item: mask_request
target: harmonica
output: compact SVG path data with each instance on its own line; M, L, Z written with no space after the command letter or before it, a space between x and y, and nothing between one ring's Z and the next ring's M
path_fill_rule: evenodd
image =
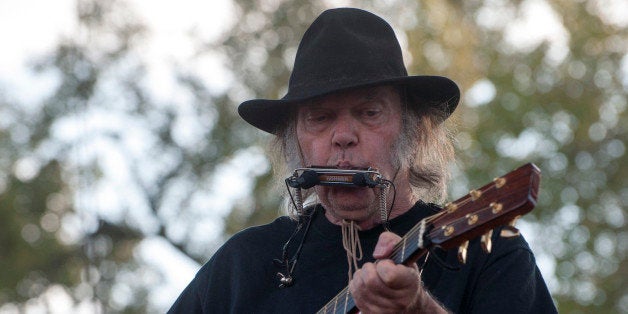
M382 184L382 176L377 170L370 167L365 168L343 169L332 167L311 166L306 168L297 168L292 175L286 179L286 183L291 187L296 188L308 189L316 185L328 186L363 187L376 187Z

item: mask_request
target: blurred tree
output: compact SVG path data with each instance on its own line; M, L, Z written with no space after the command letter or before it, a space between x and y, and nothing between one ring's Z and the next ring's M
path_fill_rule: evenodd
M96 216L87 219L77 208L78 193L89 177L97 175L97 167L76 168L73 164L78 153L77 147L58 138L58 127L78 114L93 97L102 70L126 51L124 45L112 47L101 56L104 60L97 61L88 55L97 49L80 37L62 40L53 55L38 63L33 69L44 75L56 76L59 85L55 92L41 103L34 106L24 106L18 103L4 102L2 106L3 125L0 129L3 154L0 196L0 264L3 270L0 276L0 304L23 310L36 306L48 307L52 302L43 295L50 291L62 291L77 303L104 300L98 305L108 309L112 285L119 270L136 267L131 261L132 248L141 235L125 224L113 224ZM78 3L77 12L83 30L102 24L111 8L104 4L84 1ZM128 43L139 30L129 26L112 30ZM113 307L121 310L125 308L141 310L146 304L127 304Z
M52 233L50 251L67 254L61 262L56 262L53 255L40 255L20 273L8 274L13 280L0 283L5 302L24 309L50 287L60 287L73 297L76 306L89 302L107 312L163 311L151 302L148 289L161 281L160 275L150 262L160 256L143 256L137 246L145 238L163 238L182 254L202 265L224 239L221 235L220 212L228 212L233 205L226 200L224 178L236 174L242 194L256 181L263 183L270 180L268 162L261 157L257 134L236 116L234 102L244 94L252 94L250 87L255 78L250 70L232 73L236 77L246 77L245 82L237 81L228 91L217 93L204 84L203 76L194 65L200 63L205 56L201 53L182 64L175 61L162 66L171 73L170 81L174 86L163 86L151 79L151 71L143 57L150 33L125 1L80 0L75 8L79 27L72 37L62 39L53 53L37 62L34 68L40 75L57 78L57 88L38 108L13 119L3 130L26 130L21 143L7 142L6 149L14 144L28 157L37 161L34 169L43 169L49 162L57 172L39 172L37 176L29 179L32 185L42 185L56 173L59 186L44 185L51 190L36 190L29 186L30 195L36 193L42 205L29 205L30 210L38 210L39 215L26 215L12 207L15 192L7 187L2 211L11 216L7 223L22 219L28 228L2 230L2 237L23 244L22 238L54 210L60 210L58 231ZM280 197L269 194L267 201L275 206L255 203L272 211L252 211L252 198L240 200L236 206L242 214L229 216L228 220L268 221L277 215ZM266 52L240 50L235 41L209 52L226 58L232 54L244 64L252 64ZM5 169L15 168L22 156L7 156ZM252 15L244 27L254 28L264 17ZM24 248L7 245L6 253L12 257ZM259 184L256 195L263 195L269 184ZM175 95L157 96L162 89L172 90ZM6 111L18 110L21 104L7 104ZM263 40L280 42L269 32ZM254 41L243 33L237 41ZM11 258L6 265L18 265L21 261ZM68 270L53 268L56 264L68 265ZM16 296L16 286L27 292ZM275 65L288 64L280 57ZM50 273L44 273L44 266L52 268ZM260 86L260 90L279 87ZM262 213L255 219L247 218Z
M82 263L80 255L75 255L76 251L81 251L79 247L62 244L57 237L63 215L70 214L64 200L64 184L61 179L59 163L53 160L43 164L35 157L31 155L18 138L25 135L17 133L26 131L26 126L10 122L1 133L0 145L3 150L2 163L3 175L0 179L0 270L0 303L16 300L23 301L41 294L51 283L68 284L78 280ZM3 114L10 114L10 110L3 110Z
M163 238L183 254L202 264L211 253L220 230L212 230L216 217L208 216L212 209L211 194L221 177L220 168L235 158L245 158L250 152L251 140L242 129L227 95L215 95L200 82L199 75L175 64L167 64L178 92L189 97L181 102L159 99L153 93L164 86L151 86L142 52L148 32L124 1L80 0L76 8L78 28L72 37L62 39L53 53L39 60L33 68L43 77L54 77L58 82L53 93L34 109L25 110L19 103L2 103L3 123L0 131L3 153L0 197L0 265L9 270L0 275L0 303L3 309L26 309L34 304L46 307L46 291L63 291L73 299L74 306L90 306L106 312L123 312L164 311L150 303L148 289L160 282L160 276L147 260L160 256L141 256L136 245L146 237ZM255 172L265 169L249 162L242 170Z
M234 0L237 23L217 42L203 43L186 64L173 62L162 65L174 75L168 87L150 80L152 74L143 54L149 33L124 1L82 0L77 2L78 30L75 37L62 39L54 52L35 66L41 75L57 78L56 91L35 109L2 99L0 116L0 264L6 271L0 272L0 302L23 310L51 289L66 291L76 305L91 303L107 312L164 311L150 306L149 289L161 280L148 261L161 257L138 254L137 245L145 238L163 238L180 252L200 264L207 260L222 241L244 227L268 222L280 214L281 186L276 184L263 151L268 136L248 126L236 116L236 106L244 99L283 97L299 39L313 18L330 5L324 1ZM450 192L453 198L525 162L536 162L545 173L538 208L521 223L539 256L550 269L550 287L562 313L628 312L627 263L628 239L623 208L628 204L625 153L626 134L627 42L626 25L598 1L531 0L487 1L394 0L390 1L349 1L345 3L374 11L391 21L405 47L411 74L441 74L459 82L465 99L451 120L459 155ZM233 80L224 92L209 89L195 64L210 56L221 59ZM538 21L530 17L531 10L556 23L543 26L557 36L538 37ZM234 176L245 195L226 196L224 179ZM155 94L161 89L174 90L169 100ZM224 218L224 227L215 221Z

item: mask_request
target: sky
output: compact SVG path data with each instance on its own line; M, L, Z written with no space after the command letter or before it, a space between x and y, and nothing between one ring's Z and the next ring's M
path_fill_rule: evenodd
M34 107L55 88L54 79L38 76L27 69L31 61L50 52L60 38L75 35L77 23L73 14L76 4L75 0L0 0L0 35L4 48L0 50L0 85L5 87L0 93ZM214 39L236 21L230 0L185 0L171 1L159 0L151 1L129 0L130 5L142 21L148 26L150 33L143 55L149 67L148 75L152 86L160 86L151 91L158 97L165 99L177 98L175 83L166 65L170 61L188 59L195 52L188 31L193 29L198 36L207 40ZM502 26L509 22L507 30L509 44L524 51L544 40L549 40L551 47L548 62L561 62L569 39L557 18L543 0L529 0L524 2L525 14L512 24L507 15L495 15L493 10L499 10L499 1L487 1L494 4L492 9L488 6L481 21L488 28ZM164 282L156 287L150 301L158 308L166 309L192 278L200 265L180 255L161 238L148 238L141 243L137 252L146 263L163 270L166 275ZM219 91L224 89L229 82L229 75L222 71L219 60L208 58L195 65L200 69L199 73L207 73L203 78L210 90ZM628 25L628 15L620 12L628 12L628 1L612 0L600 0L598 6L592 8L619 25ZM496 93L490 81L482 80L466 92L465 104L469 106L480 106L489 102ZM51 289L49 297L57 301L54 310L59 313L67 312L70 301L60 288ZM539 262L544 273L550 273L553 267L552 262L540 256ZM77 312L90 312L94 306L83 303ZM118 294L113 296L124 302L124 289L120 289ZM340 6L348 1L327 1ZM32 312L38 312L39 306L35 303L31 308ZM237 185L233 182L224 182L225 186ZM522 227L529 229L533 234L532 225ZM227 197L236 198L240 195L235 194ZM152 257L159 254L159 260Z
M40 56L51 48L56 42L58 34L71 32L75 26L75 22L67 13L71 12L73 3L67 0L55 1L26 0L21 1L1 0L0 5L0 37L3 43L3 48L0 52L0 81L2 85L8 87L4 92L16 98L32 104L43 95L36 92L29 94L28 90L40 90L50 88L46 83L36 79L30 72L23 70L33 57Z
M4 92L23 101L34 103L46 93L33 93L33 82L42 86L35 86L35 90L45 90L52 87L51 82L44 82L25 69L36 58L45 55L62 37L75 36L77 24L75 13L76 0L58 0L54 1L36 0L0 0L0 34L5 48L0 51L0 82L9 87ZM188 57L194 52L192 44L186 32L192 29L203 39L213 40L233 22L233 9L229 0L213 0L209 1L193 0L167 1L163 0L153 1L130 0L131 7L150 30L150 38L144 56L151 67L153 74L152 79L160 86L168 86L168 84L159 84L170 73L164 73L163 64L168 60L179 60ZM205 78L211 87L218 89L223 85L220 74ZM157 91L159 96L167 97L167 91ZM205 64L209 68L213 68L216 64Z

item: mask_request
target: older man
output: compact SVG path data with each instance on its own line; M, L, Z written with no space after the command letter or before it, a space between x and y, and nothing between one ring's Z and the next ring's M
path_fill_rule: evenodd
M388 259L400 237L424 218L439 212L441 208L430 203L443 201L448 176L447 166L454 156L443 122L457 106L460 89L448 78L433 76L408 76L397 40L391 27L379 17L359 9L342 8L324 11L305 33L298 50L287 94L280 100L255 99L242 103L239 108L240 115L253 126L275 135L274 150L288 171L304 167L315 173L318 166L337 171L341 177L343 169L364 175L350 184L322 184L318 178L312 180L304 175L290 182L293 213L288 217L282 217L267 225L250 228L239 233L229 240L199 272L172 307L170 312L255 313L284 313L343 312L355 306L363 313L444 313L449 311L468 313L551 313L556 311L529 247L521 237L503 238L494 237L493 252L488 255L480 252L478 241L470 243L468 263L458 266L455 252L435 252L408 267ZM348 293L344 298L327 303L348 284ZM374 172L382 184L363 183Z

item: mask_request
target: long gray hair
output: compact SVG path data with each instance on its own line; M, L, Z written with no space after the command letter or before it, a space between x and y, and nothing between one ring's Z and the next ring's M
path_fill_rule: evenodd
M450 134L445 125L446 113L438 109L446 106L416 105L415 102L426 103L422 100L410 97L403 88L397 88L402 100L402 132L391 152L391 157L396 166L402 168L406 167L410 169L408 178L411 186L413 195L418 199L428 202L440 203L444 201L447 193L447 185L450 178L449 164L454 158L454 151ZM297 168L307 166L302 164L302 157L296 133L296 110L294 110L287 124L275 133L276 137L270 142L269 149L275 175L279 182L283 182ZM315 202L315 195L312 189L303 191L303 198L306 202ZM287 197L286 204L288 214L294 217L298 214Z

